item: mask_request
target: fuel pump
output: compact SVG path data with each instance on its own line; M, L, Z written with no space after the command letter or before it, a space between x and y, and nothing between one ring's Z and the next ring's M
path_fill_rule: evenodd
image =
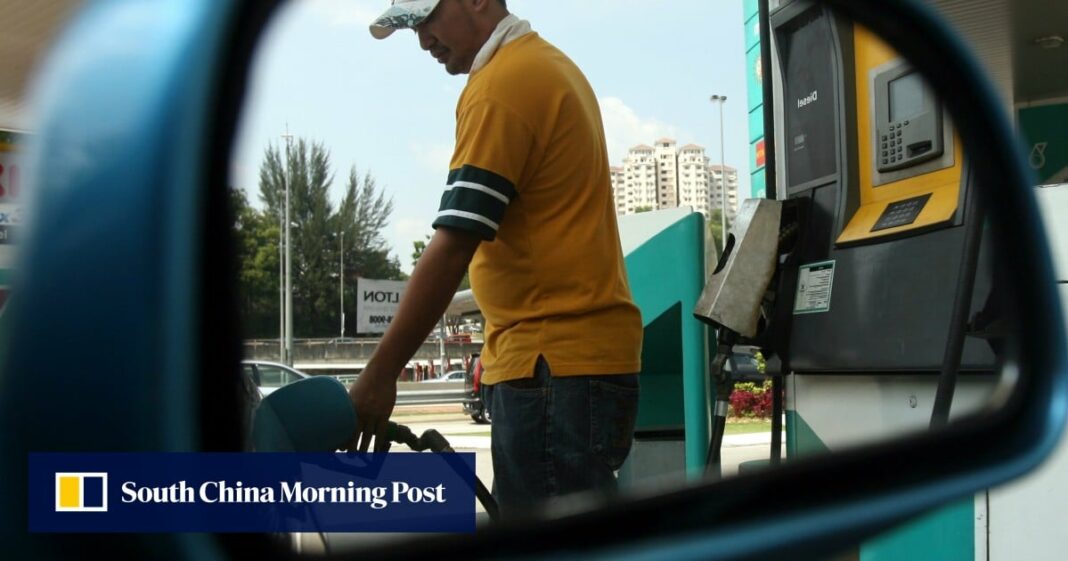
M953 412L984 405L995 389L1006 310L999 303L996 277L976 185L952 122L921 75L880 39L815 2L794 0L773 2L766 21L772 59L765 64L765 88L773 92L771 107L765 114L765 137L774 138L775 152L768 166L775 171L774 200L747 201L722 259L708 281L694 315L717 327L717 352L711 366L718 397L709 458L710 469L717 466L727 399L733 383L722 367L736 342L755 344L780 364L771 374L785 385L788 456L815 453L945 424ZM896 558L878 549L921 540L915 549L938 555L937 536L952 532L971 532L976 519L969 503L955 506L881 543L863 548L861 558Z
M788 454L803 454L832 446L841 420L833 413L843 399L852 403L871 386L915 393L916 410L888 414L875 402L867 419L850 422L850 441L867 429L873 437L919 426L920 411L927 410L921 423L937 426L947 421L960 373L969 375L972 395L988 391L997 365L998 334L980 325L999 324L992 260L983 242L983 217L961 144L937 97L907 62L869 32L816 3L798 0L777 2L767 21L772 42L772 69L764 81L774 92L771 118L764 119L777 148L772 162L777 180L773 200L745 201L717 268L708 280L694 315L717 328L717 351L709 369L718 391L708 464L715 469L732 381L722 367L738 342L756 345L780 365L771 372L774 382L786 381ZM800 434L816 435L807 441Z
M990 374L998 363L994 345L966 334L977 329L968 321L973 314L996 308L991 259L982 249L983 213L974 192L977 179L970 173L961 144L937 97L906 61L864 29L810 2L784 2L769 18L776 68L775 134L779 141L777 198L786 201L808 201L792 263L781 271L780 296L788 289L793 297L779 298L775 315L784 326L776 350L790 370L796 395L810 379L844 388L854 382L906 375L941 388L923 400L935 425L947 419L957 373Z

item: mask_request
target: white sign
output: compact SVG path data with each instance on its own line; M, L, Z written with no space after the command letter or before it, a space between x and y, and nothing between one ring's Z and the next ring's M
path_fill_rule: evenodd
M380 280L357 278L357 333L384 333L395 315L401 298L407 286L407 281Z
M800 267L794 310L794 314L802 314L828 312L830 307L833 283L835 260L804 265Z

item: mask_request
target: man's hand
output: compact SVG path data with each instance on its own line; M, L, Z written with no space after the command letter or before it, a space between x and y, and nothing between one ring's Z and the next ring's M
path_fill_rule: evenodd
M351 448L364 452L368 451L372 435L375 439L375 452L388 451L389 441L387 437L388 421L396 402L397 392L397 379L402 370L424 341L451 301L481 239L473 233L441 227L436 232L413 271L408 286L391 323L364 370L350 389L350 397L357 416L357 425Z
M375 444L373 452L383 452L388 451L390 444L387 434L388 422L396 402L397 394L397 374L373 370L369 368L364 370L350 389L349 395L357 415L357 424L351 448L363 452L367 452L373 435Z

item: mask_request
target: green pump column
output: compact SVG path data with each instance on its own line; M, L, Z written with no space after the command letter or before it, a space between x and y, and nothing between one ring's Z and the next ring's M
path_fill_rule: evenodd
M702 475L709 440L710 402L707 375L707 338L705 326L691 315L705 282L705 229L703 216L687 209L667 209L620 217L621 238L632 295L641 312L645 329L640 380L642 389L636 433L640 437L643 432L683 432L685 474L692 479Z

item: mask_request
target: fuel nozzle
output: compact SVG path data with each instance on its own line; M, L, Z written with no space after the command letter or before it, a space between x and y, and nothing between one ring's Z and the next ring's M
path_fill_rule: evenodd
M449 442L436 429L426 429L421 436L416 437L409 427L391 422L389 428L388 434L391 441L406 445L413 451L420 452L428 450L438 453L453 453L454 451ZM482 504L491 520L499 520L499 510L497 504L490 491L474 473L471 473L476 497ZM455 470L469 470L466 466L460 462L454 461L448 461Z
M257 409L251 436L255 449L262 452L332 452L345 448L353 433L357 418L346 388L334 378L322 376L305 379L283 386L263 399ZM407 445L412 451L454 452L448 441L436 430L428 429L419 438L405 425L388 422L387 435L389 441ZM474 472L469 474L476 496L492 520L499 518L497 505L490 492ZM454 458L444 458L454 470L470 472L470 467ZM314 408L316 413L310 416L307 412Z
M751 339L756 336L764 298L775 274L781 235L780 229L782 202L766 199L748 199L741 204L731 236L733 242L725 247L715 270L708 280L693 313L699 320Z
M734 354L734 345L742 340L755 341L764 311L764 305L777 270L781 246L792 242L797 233L795 229L782 230L783 203L767 199L749 199L742 203L734 226L714 271L708 279L693 313L695 317L717 328L717 352L711 359L709 371L710 379L715 388L716 399L712 418L711 435L706 462L706 470L715 476L720 474L722 445L730 397L736 379L725 367Z
M435 429L428 429L420 436L416 437L409 427L391 422L388 434L391 441L408 446L411 450L419 452L429 450L433 452L439 452L450 453L454 451L448 441Z

